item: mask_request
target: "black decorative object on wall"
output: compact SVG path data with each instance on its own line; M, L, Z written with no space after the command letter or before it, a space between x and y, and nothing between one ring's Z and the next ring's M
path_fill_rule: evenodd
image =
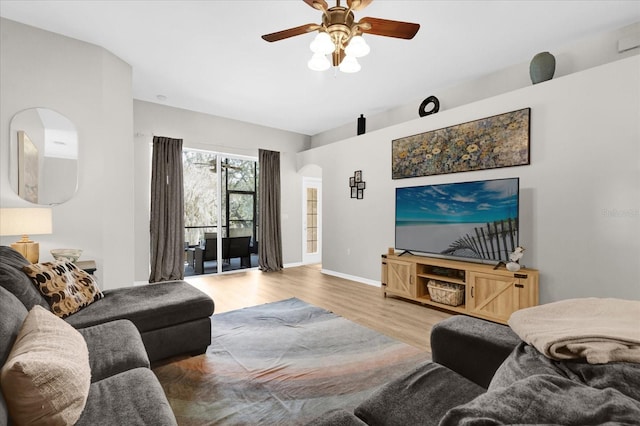
M354 176L349 178L349 182L350 192L351 198L363 199L364 191L366 184L362 179L362 171L354 171Z
M365 133L366 131L366 119L362 113L359 118L357 120L357 135L360 135Z
M422 117L439 112L439 101L437 97L433 96L429 96L422 102L419 108L419 113L420 117ZM427 106L429 106L432 105L431 109L427 110Z

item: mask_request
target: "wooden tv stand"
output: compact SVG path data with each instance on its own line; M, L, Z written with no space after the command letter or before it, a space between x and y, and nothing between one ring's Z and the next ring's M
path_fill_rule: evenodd
M516 310L537 305L539 297L538 279L539 275L537 270L524 268L516 272L507 271L504 266L494 270L493 265L412 255L387 254L382 256L382 290L384 297L390 295L408 299L447 310L506 324L511 314ZM432 280L460 285L464 292L464 301L458 307L432 301L427 286Z

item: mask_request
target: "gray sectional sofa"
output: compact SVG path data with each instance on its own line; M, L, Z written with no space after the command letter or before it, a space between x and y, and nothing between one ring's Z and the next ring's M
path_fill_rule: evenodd
M211 341L211 323L210 318L214 310L214 302L209 296L183 281L172 281L148 285L104 290L104 298L100 299L65 319L70 324L76 328L82 328L120 319L126 319L132 322L140 333L150 361L154 362L162 359L179 355L193 355L204 353ZM36 304L49 309L48 303L20 268L30 264L24 257L10 247L0 245L0 285L15 295L29 311Z
M160 384L150 368L151 362L174 356L203 353L211 341L211 317L215 306L211 298L185 282L177 281L104 291L104 297L64 319L80 333L87 346L91 380L88 397L77 425L175 425L176 421ZM0 246L0 354L0 366L5 364L24 320L30 310L37 304L49 310L48 304L21 269L28 261L9 247ZM12 424L4 396L0 394L0 426Z
M425 363L401 377L385 385L351 412L346 410L333 410L312 422L307 426L405 426L409 425L438 426L519 424L590 425L637 425L640 418L640 363L614 362L603 364L590 364L583 360L554 361L545 357L533 347L523 342L509 327L466 316L455 316L436 324L431 333L432 362Z
M454 316L437 324L433 327L431 335L432 362L426 362L407 374L385 385L375 394L356 407L353 413L345 410L337 410L329 412L309 424L309 426L357 426L370 425L401 426L414 425L435 426L450 409L467 402L486 392L492 377L501 364L521 341L508 327L466 316Z

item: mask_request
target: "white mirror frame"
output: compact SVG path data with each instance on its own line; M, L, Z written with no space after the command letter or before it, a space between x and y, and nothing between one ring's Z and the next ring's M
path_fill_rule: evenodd
M64 115L47 108L31 108L19 112L11 119L9 151L10 159L9 178L12 189L23 199L34 204L43 205L57 205L69 200L73 197L78 187L78 135L75 125Z

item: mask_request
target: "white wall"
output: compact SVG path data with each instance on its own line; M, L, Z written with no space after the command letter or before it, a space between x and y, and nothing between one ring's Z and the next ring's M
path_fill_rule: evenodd
M413 102L381 113L369 114L365 111L354 111L354 118L364 112L367 119L367 131L370 132L414 119L419 117L418 109L422 101L430 95L434 95L439 99L441 112L456 107L511 91L530 86L529 62L514 65L470 81L463 81L451 87L436 88L432 93L424 93ZM618 40L634 35L640 35L640 22L616 30L592 35L577 42L550 50L556 58L555 78L567 75L624 58L640 54L640 49L636 48L622 53L618 53ZM313 136L310 144L314 148L356 135L356 119L352 122ZM530 52L532 57L539 52Z
M50 108L68 117L78 129L79 149L79 188L75 196L69 201L53 208L53 235L33 236L40 244L42 261L53 260L48 251L53 248L83 248L82 259L95 259L98 267L97 276L103 289L133 284L134 273L133 238L133 168L131 67L102 48L2 18L0 24L0 189L0 207L28 207L32 205L18 198L11 189L9 182L9 123L14 114L27 108L40 107ZM14 237L1 237L0 244L7 245L20 238Z
M297 154L312 145L309 137L232 120L132 100L130 66L100 47L3 19L0 23L0 207L22 207L28 204L13 194L8 181L9 123L12 116L27 107L51 107L71 119L79 130L79 190L72 200L53 209L54 235L39 236L43 261L50 259L49 249L63 247L84 248L83 259L96 259L99 278L106 289L148 279L149 145L154 134L185 139L185 146L256 157L258 147L282 152L282 179L283 247L285 264L295 264L301 260L301 177L314 163L322 166L324 205L324 268L370 281L379 281L379 257L393 242L393 193L395 186L519 175L522 183L522 208L523 244L527 246L526 263L542 270L542 301L586 294L638 295L638 167L638 128L628 123L638 123L638 63L626 60L577 74L563 76L539 85L528 87L527 64L448 90L452 98L440 97L445 107L435 115L374 131L369 119L367 134ZM390 143L392 139L528 106L532 107L532 166L398 181L390 180ZM364 200L350 200L347 183L354 170L362 170L367 184ZM608 50L620 34L616 33L586 41L576 51ZM558 75L594 65L585 53L564 57L575 62L569 71L560 51ZM388 113L379 127L407 120L407 106ZM465 103L509 89L515 72L519 74L516 85L527 84L524 88L475 103ZM18 238L2 236L0 243L9 244ZM509 79L494 85L497 77ZM356 133L354 122L348 134Z
M299 169L313 163L323 168L323 268L333 273L380 282L380 255L394 245L395 187L519 176L521 188L520 224L521 228L521 244L527 249L522 263L540 270L540 303L575 297L602 296L640 299L640 293L640 56L625 59L483 100L443 111L433 115L315 148L298 154L297 162ZM526 166L399 180L391 180L391 140L518 109L531 107L531 164ZM366 188L363 200L349 199L348 177L356 170L362 170Z
M238 121L137 100L134 103L135 157L136 229L135 233L136 269L135 275L137 281L147 281L149 274L149 236L150 172L151 144L154 136L164 136L183 139L183 146L187 148L200 149L258 158L258 148L281 152L281 186L283 258L285 264L293 264L301 262L302 250L301 186L302 178L296 171L296 153L309 147L309 137L303 135Z

